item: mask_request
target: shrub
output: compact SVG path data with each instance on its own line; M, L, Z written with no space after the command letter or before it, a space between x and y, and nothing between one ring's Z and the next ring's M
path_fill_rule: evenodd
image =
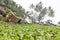
M9 19L6 17L4 17L0 20L3 21L7 21Z
M11 12L11 10L7 8L5 11L7 13Z

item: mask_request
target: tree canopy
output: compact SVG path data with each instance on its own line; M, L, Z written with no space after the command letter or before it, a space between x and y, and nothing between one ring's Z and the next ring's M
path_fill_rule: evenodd
M40 22L41 20L44 19L45 15L47 15L48 14L48 16L50 16L50 17L54 17L54 11L50 5L48 8L47 7L43 7L43 3L42 2L39 2L37 5L34 5L32 4L30 5L30 9L32 8L33 9L32 11L29 12L32 12L33 11L33 13L30 14L33 15L34 12L38 12L39 15L38 15L37 19ZM33 18L36 23L35 19L32 17L30 19ZM34 17L37 16L36 15ZM34 11L33 10L34 10ZM36 13L37 14L37 13Z
M33 9L32 11L27 11L26 13L25 10L21 5L16 4L13 0L0 0L0 5L5 5L7 7L5 11L8 13L8 12L13 11L16 15L19 16L25 19L26 18L29 17L29 19L31 19L32 23L35 23L36 22L36 19L39 23L39 24L42 19L44 19L45 15L48 14L48 16L50 16L50 17L54 17L54 11L50 5L48 8L47 7L43 7L43 3L42 2L40 2L37 5L34 5L32 4L30 5L30 9ZM37 13L34 13L34 12L38 12L38 16L36 15ZM31 15L33 15L32 17ZM37 16L36 18L35 16ZM35 10L33 11L33 10Z
M0 0L0 5L4 5L8 8L12 10L12 11L17 13L18 15L19 16L24 17L25 9L21 7L23 6L17 4L12 0Z

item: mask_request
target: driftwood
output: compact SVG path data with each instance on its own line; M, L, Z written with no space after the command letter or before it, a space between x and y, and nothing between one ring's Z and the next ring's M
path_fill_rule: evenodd
M16 16L11 12L7 14L7 18L8 22L16 22L20 23L22 20L22 18Z

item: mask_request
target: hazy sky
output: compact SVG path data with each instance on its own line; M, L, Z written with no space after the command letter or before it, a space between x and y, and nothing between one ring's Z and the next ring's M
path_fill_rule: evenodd
M41 1L42 1L44 6L47 6L45 7L51 6L52 8L55 12L55 16L56 17L52 18L53 22L56 23L59 21L60 21L60 7L59 3L60 5L60 0L13 0L18 4L19 4L24 8L27 10L31 3L32 4L33 3L35 5ZM50 18L50 17L46 17L46 19L52 19Z

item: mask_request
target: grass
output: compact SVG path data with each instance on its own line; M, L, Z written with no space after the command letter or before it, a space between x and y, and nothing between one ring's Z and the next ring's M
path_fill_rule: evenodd
M0 22L0 40L60 40L60 27L51 25L51 26L44 25L32 24L27 24L21 23L23 24L12 23Z

